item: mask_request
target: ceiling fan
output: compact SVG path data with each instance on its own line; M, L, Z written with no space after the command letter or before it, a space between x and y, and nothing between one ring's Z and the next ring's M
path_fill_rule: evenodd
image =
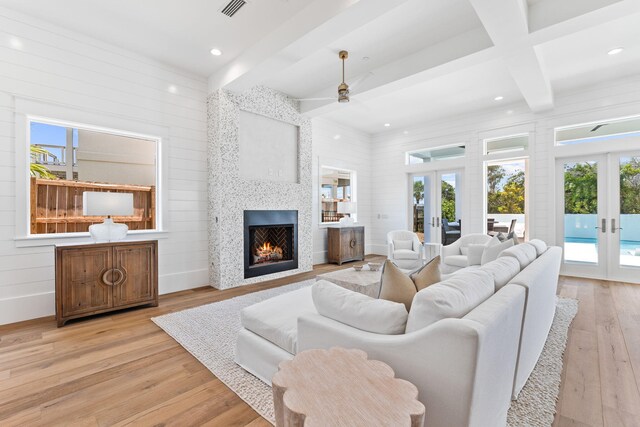
M342 50L337 54L342 62L342 81L338 87L338 96L336 97L303 98L294 99L297 101L311 101L332 100L336 100L340 103L346 103L350 102L350 97L351 91L354 87L358 85L367 78L371 76L374 73L369 72L363 76L352 83L351 88L349 86L345 81L345 60L348 59L348 51Z

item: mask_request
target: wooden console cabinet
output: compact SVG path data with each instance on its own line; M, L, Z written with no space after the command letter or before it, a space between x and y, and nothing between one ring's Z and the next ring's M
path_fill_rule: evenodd
M157 241L143 241L139 242L122 242L78 245L70 246L56 246L56 315L58 326L63 326L68 320L140 305L158 306Z
M359 260L364 260L364 226L355 226L353 227L328 227L328 262L340 265L344 262Z

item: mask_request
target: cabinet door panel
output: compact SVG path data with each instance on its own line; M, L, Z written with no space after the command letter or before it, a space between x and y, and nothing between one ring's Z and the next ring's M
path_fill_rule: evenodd
M103 281L103 275L109 277L109 271L112 265L112 248L97 248L95 249L70 249L64 251L61 260L62 278L66 285L61 289L62 295L62 310L63 316L70 316L110 308L112 304L112 287Z
M117 246L113 247L114 259L114 273L113 278L114 282L113 301L115 307L138 303L148 301L156 297L155 281L154 260L155 255L154 246L149 244Z

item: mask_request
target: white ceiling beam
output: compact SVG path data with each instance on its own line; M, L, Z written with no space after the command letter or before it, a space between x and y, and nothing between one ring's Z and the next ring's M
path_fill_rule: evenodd
M496 47L501 50L510 73L532 111L537 112L553 108L553 93L549 79L544 70L543 65L533 46L528 41L529 36L528 17L528 6L526 0L470 0L471 3Z
M269 35L253 46L220 70L209 77L209 90L214 91L223 88L240 92L256 85L301 60L311 53L321 49L359 27L399 6L409 0L369 0L365 1L353 0L316 0Z
M482 29L478 28L461 34L370 71L371 75L364 80L353 92L352 98L359 101L365 101L402 89L407 88L425 81L465 68L496 59L498 54L492 47L491 42ZM325 101L302 101L300 108L302 112L311 117L326 113L341 106L334 100ZM336 84L308 96L308 98L315 98L337 96L337 81ZM352 80L358 80L357 76Z

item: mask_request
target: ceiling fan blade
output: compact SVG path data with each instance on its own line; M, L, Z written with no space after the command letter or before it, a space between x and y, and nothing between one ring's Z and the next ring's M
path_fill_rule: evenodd
M321 97L317 98L295 98L292 100L299 101L316 101L333 100L337 100L337 97Z
M349 86L350 86L350 90L352 91L360 85L366 80L375 74L372 72L368 72L352 82Z
M608 124L600 124L596 126L589 132L593 132L596 131L600 128L607 125Z

